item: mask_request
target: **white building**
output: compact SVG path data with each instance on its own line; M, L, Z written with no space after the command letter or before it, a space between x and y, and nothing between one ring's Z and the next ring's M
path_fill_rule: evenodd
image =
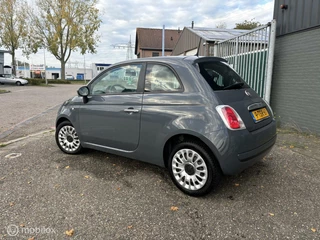
M93 78L94 77L96 76L105 69L109 67L112 64L96 63L92 63Z
M43 78L52 79L61 79L61 68L45 68L43 64L39 64L41 65L30 65L30 69L29 67L19 66L17 68L16 75L20 77L31 78ZM92 75L93 70L89 68L84 69L82 68L66 68L65 73L66 78L70 79L79 80L91 80L93 77L93 73Z

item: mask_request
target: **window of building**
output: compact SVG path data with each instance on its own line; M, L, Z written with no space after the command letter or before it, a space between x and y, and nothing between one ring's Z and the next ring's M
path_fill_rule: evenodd
M152 57L156 57L159 56L159 52L152 52Z
M182 86L177 78L173 72L169 67L163 65L157 64L148 64L147 69L145 81L145 87L144 91L147 92L175 92L180 91L182 90Z

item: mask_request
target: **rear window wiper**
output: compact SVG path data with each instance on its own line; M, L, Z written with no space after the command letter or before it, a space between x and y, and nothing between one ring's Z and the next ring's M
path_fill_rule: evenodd
M239 82L235 83L226 87L222 88L225 90L230 89L239 89L243 87L244 83L242 82Z

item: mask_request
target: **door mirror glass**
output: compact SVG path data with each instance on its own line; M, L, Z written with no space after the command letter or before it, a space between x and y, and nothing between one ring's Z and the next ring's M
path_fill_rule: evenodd
M77 90L79 96L85 97L89 95L89 88L86 86L81 86L83 87L79 88L78 92Z

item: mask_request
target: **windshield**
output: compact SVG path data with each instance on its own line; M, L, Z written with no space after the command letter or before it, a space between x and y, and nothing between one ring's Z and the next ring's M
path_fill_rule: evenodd
M198 65L198 70L199 70L201 74L211 87L214 90L225 90L232 89L247 88L248 86L240 76L227 64L223 62L217 61L211 61L209 62L203 62L197 63Z

